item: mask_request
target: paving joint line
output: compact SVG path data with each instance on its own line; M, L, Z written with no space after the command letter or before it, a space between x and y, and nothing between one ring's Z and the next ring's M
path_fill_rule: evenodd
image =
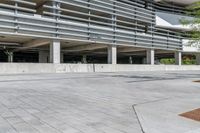
M145 104L158 102L170 99L171 98L164 98L160 99L151 101L143 102L144 103L133 104L132 107L133 110L139 125L142 132L142 133L146 133L140 120L137 112L135 107L139 105L141 105Z

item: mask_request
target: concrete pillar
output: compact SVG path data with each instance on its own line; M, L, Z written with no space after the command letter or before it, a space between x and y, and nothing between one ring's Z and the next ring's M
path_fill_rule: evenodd
M153 49L148 49L146 52L146 63L152 65L156 64L155 63L155 50Z
M142 64L147 64L146 58L145 56L142 60Z
M117 64L117 46L115 45L109 45L108 48L108 64Z
M175 54L175 64L178 65L182 65L182 53L180 51L176 51Z
M45 51L39 51L39 63L48 63L49 61L49 52Z
M82 63L87 64L87 55L83 55L82 58Z
M61 59L60 58L62 64L63 62L64 64L64 53L61 53L60 57Z
M133 64L133 57L131 56L129 56L129 64Z
M199 65L200 65L200 53L196 54L196 64Z
M59 64L61 61L60 62L61 58L60 59L61 50L60 41L56 40L53 40L50 44L50 62L54 64Z
M13 61L13 52L8 52L8 62L12 63Z

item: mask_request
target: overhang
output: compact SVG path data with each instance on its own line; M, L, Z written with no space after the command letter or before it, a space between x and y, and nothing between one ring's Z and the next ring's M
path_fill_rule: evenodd
M200 0L154 0L157 2L163 2L161 1L165 2L169 2L178 4L183 5L189 5L195 2L198 2Z
M157 27L161 27L169 29L184 31L191 30L191 27L190 26L182 25L180 21L183 19L191 20L195 19L193 18L188 16L173 14L161 12L156 12L156 25Z

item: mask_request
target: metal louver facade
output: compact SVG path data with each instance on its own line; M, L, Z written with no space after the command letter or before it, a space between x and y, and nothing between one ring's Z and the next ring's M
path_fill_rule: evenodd
M182 50L182 38L179 32L176 32L156 27L155 10L154 2L149 0L50 0L46 1L34 0L26 1L28 0L0 0L0 35L11 35L18 36L35 37L49 39L56 39L64 41L77 41L91 43L114 45L125 45L148 48L153 48L171 50Z

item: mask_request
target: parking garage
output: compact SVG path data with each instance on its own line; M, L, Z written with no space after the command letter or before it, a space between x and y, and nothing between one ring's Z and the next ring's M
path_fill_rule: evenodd
M0 62L31 63L49 63L58 64L62 63L85 64L151 64L149 65L160 64L160 59L170 58L174 58L174 64L181 65L183 56L184 56L182 40L183 38L181 30L157 26L156 18L157 20L156 11L172 12L169 7L164 8L165 5L152 1L146 1L112 0L108 1L92 0L74 0L70 1L56 0L33 0L29 1L23 0L20 1L16 0L2 0L0 3L0 25ZM176 7L177 13L179 14L183 14L183 9ZM198 54L194 53L190 53L193 55L197 55L197 65L198 63ZM158 8L158 5L163 5Z

